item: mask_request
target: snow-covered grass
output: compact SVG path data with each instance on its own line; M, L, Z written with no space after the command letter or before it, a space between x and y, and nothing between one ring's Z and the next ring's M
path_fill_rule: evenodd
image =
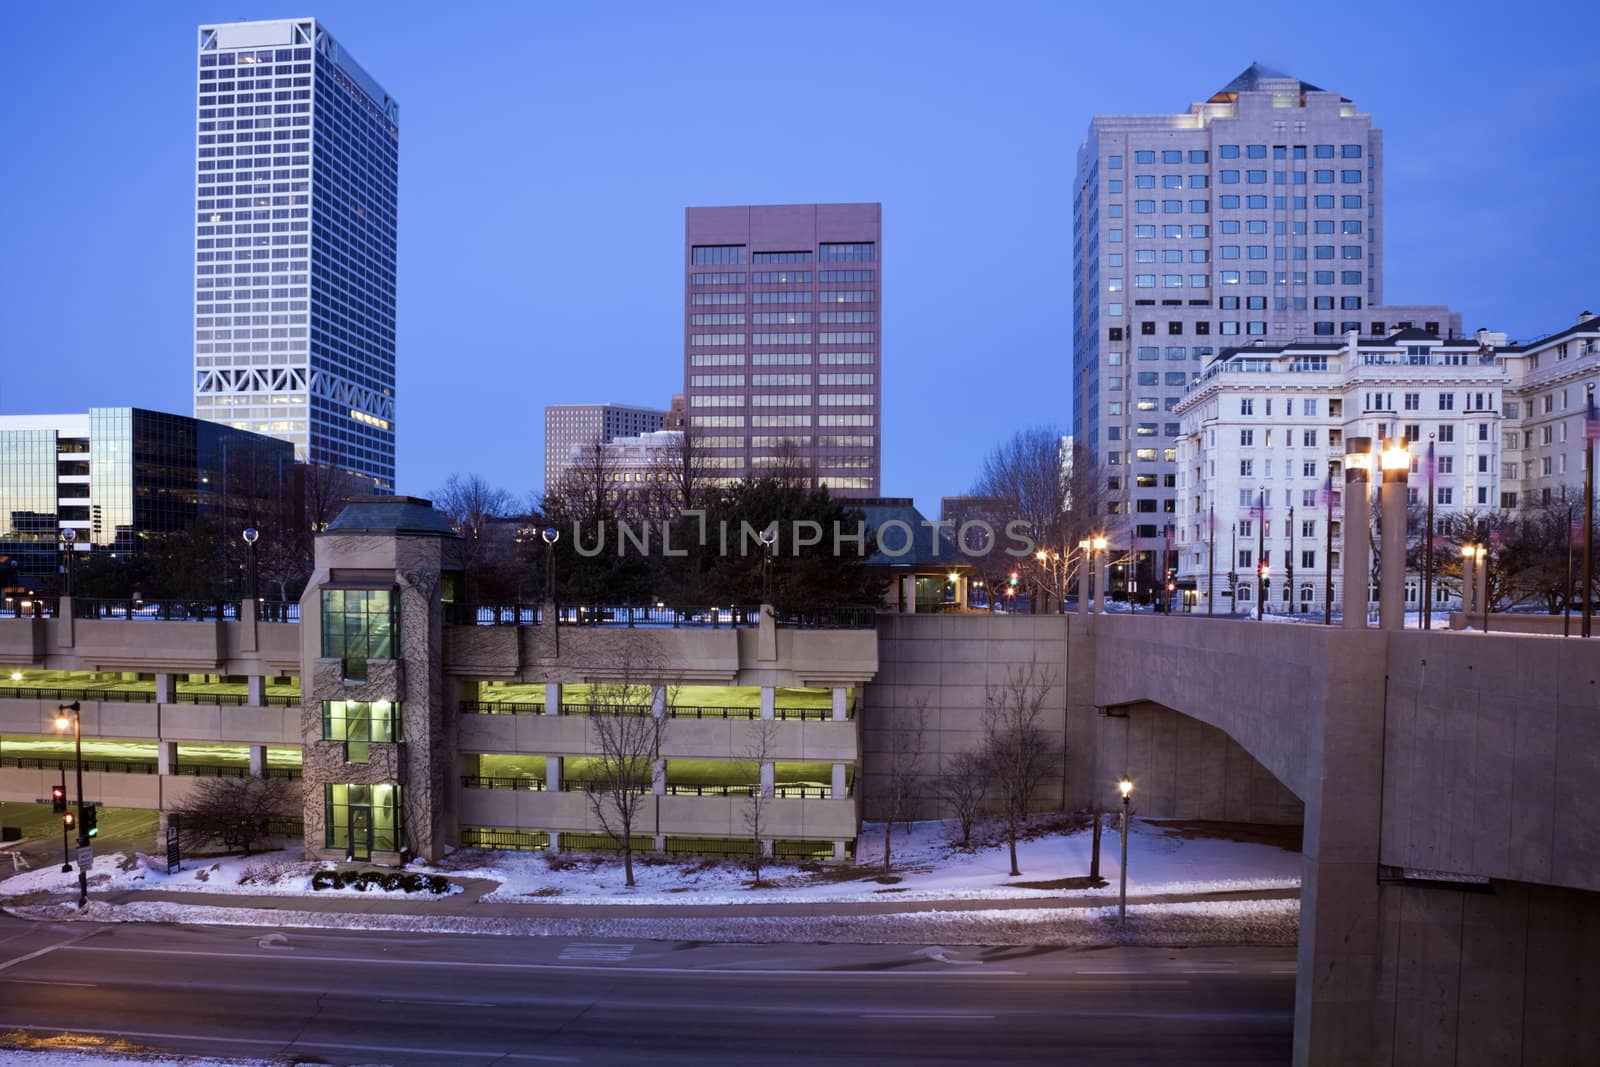
M953 821L927 821L894 830L890 874L882 873L883 824L864 825L853 867L764 863L762 877L774 887L753 891L747 862L635 856L636 889L625 888L621 858L560 856L535 853L458 852L434 869L448 875L489 879L502 883L485 900L580 904L695 904L802 903L899 900L903 901L1060 898L1064 890L1031 888L1017 883L1045 882L1088 875L1092 835L1087 829L1041 834L1018 844L1020 878L1011 879L1007 848L994 840L994 827L979 827L985 844L967 851L952 846L958 832ZM1300 853L1273 846L1228 840L1185 837L1135 819L1129 842L1129 894L1137 896L1296 888L1300 879ZM1117 893L1119 838L1110 830L1102 838L1101 873L1109 885L1071 891L1091 896Z
M223 1059L123 1052L96 1052L92 1045L76 1044L69 1047L65 1042L82 1042L82 1035L65 1035L64 1041L53 1042L57 1047L46 1049L22 1049L7 1047L4 1043L10 1036L0 1032L0 1062L21 1067L259 1067L282 1067L283 1061Z
M1107 899L1116 897L1120 843L1113 824L1102 837L1101 873L1108 885L1097 888L1051 884L1088 875L1092 835L1082 822L1047 816L1017 848L1021 877L1011 878L1007 849L993 825L980 825L971 850L955 847L956 825L949 821L922 822L894 830L891 872L881 871L883 824L864 826L853 865L774 863L763 864L764 889L753 889L747 862L638 854L634 860L637 887L626 888L621 857L461 850L435 866L415 865L411 868L457 879L485 879L499 885L482 899L492 903L670 905L716 905L1013 900ZM1176 896L1297 888L1300 880L1300 853L1272 845L1186 834L1135 819L1129 841L1128 890L1131 897ZM311 875L328 864L303 859L296 849L244 857L186 860L182 871L169 876L159 858L117 853L96 858L91 874L92 892L149 889L193 893L431 900L430 895L352 889L311 891ZM0 880L0 899L42 892L69 893L76 887L76 875L53 865Z
M301 849L260 853L249 857L235 856L186 860L179 871L168 876L164 859L137 853L131 856L119 852L96 856L90 870L89 887L95 893L145 889L182 892L275 896L354 897L388 897L398 899L439 899L433 894L353 888L312 890L310 883L315 871L331 866L323 861L303 860ZM73 893L77 887L77 871L63 872L59 866L51 865L0 880L0 899L42 892ZM444 897L462 891L454 884Z

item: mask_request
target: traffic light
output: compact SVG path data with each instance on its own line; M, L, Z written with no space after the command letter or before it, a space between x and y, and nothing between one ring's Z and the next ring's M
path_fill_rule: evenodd
M52 811L57 814L65 813L67 809L66 791L64 786L61 785L51 786L51 793Z
M63 814L63 823L65 827L70 830L76 825L76 819L74 814L70 811Z
M1270 564L1264 560L1258 564L1257 571L1259 578L1266 579L1270 577Z
M82 808L82 833L85 838L92 838L98 836L97 815L97 804L85 804Z
M1167 592L1170 594L1176 591L1176 581L1175 583L1176 573L1175 568L1170 567L1166 569L1165 578Z
M1009 574L1008 583L1012 588L1018 586L1020 577L1018 571L1014 571Z

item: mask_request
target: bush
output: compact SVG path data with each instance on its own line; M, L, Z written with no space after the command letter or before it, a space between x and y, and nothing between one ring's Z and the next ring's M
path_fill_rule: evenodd
M311 887L314 891L349 888L361 892L375 889L392 892L399 891L409 894L422 893L433 895L442 895L450 892L451 884L449 880L437 875L395 871L341 871L333 869L321 869L312 876Z

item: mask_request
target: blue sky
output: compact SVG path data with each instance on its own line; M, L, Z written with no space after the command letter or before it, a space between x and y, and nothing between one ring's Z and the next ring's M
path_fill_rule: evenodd
M424 495L455 471L475 470L522 494L541 487L543 405L602 400L662 404L681 387L681 246L685 205L872 200L884 203L884 490L936 512L939 495L966 490L987 447L1023 424L1070 422L1070 190L1076 148L1093 113L1179 112L1258 60L1351 98L1386 131L1386 297L1392 302L1446 302L1463 311L1468 330L1484 324L1524 338L1560 328L1600 301L1600 142L1593 134L1600 74L1577 29L1589 20L1582 5L1392 4L1274 5L1269 16L1185 5L858 3L728 4L317 4L295 9L221 4L26 5L7 12L14 47L1 71L0 291L4 291L0 414L127 404L191 412L193 28L218 19L318 16L402 104L397 488Z

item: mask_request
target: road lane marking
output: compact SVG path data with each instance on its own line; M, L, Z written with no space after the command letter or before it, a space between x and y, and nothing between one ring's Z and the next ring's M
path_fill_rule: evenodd
M149 949L129 947L91 946L80 948L76 944L57 946L66 950L119 954L253 960L257 962L282 962L297 965L315 962L339 963L360 966L381 962L386 969L398 966L456 968L490 970L538 970L588 972L610 975L632 973L684 976L708 975L738 977L751 976L849 978L855 977L930 980L950 979L963 980L975 977L1025 977L1024 972L997 970L964 970L957 972L918 971L913 972L715 968L621 967L591 966L579 964L554 964L402 959L386 958L379 961L340 956L256 954L201 950Z
M592 960L621 962L627 960L636 946L628 944L573 942L564 947L557 959L564 961L571 960Z
M570 1063L580 1062L577 1057L526 1053L404 1046L386 1046L318 1041L314 1039L298 1038L292 1040L232 1037L169 1032L46 1026L25 1022L0 1020L0 1028L24 1031L44 1031L53 1033L102 1035L144 1039L267 1046L282 1049L299 1047L333 1049L345 1051L482 1058L495 1061L506 1060Z
M94 983L53 980L33 979L17 977L10 977L6 978L0 978L0 982L27 984L31 986L40 985L58 986L84 988L99 988L98 984Z

